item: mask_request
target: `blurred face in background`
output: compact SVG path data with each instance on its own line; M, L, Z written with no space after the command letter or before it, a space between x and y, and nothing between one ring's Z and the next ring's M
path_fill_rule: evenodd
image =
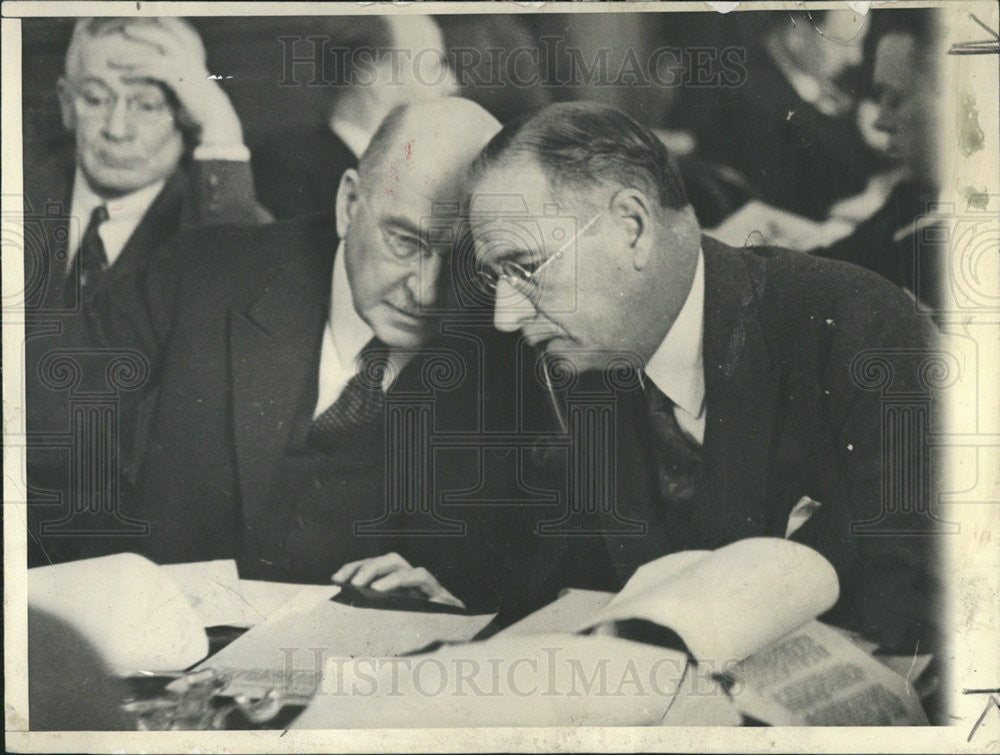
M184 150L184 141L173 106L164 87L152 80L129 77L114 65L117 60L149 49L128 39L118 32L112 31L96 37L85 35L80 46L67 62L67 75L59 83L61 109L64 126L75 134L77 164L93 190L104 197L120 196L145 187L169 176L176 169Z
M931 65L923 51L917 50L913 36L903 34L889 34L880 40L876 50L874 70L874 86L878 98L879 114L874 126L888 135L888 153L908 168L917 179L929 184L936 184L936 141L938 110L938 93L933 71L928 70Z
M820 15L800 14L798 21L786 28L784 39L786 48L796 65L802 70L819 79L833 81L849 68L859 66L863 58L863 44L866 33L865 17L850 10L830 10Z
M413 103L451 95L457 92L455 76L448 65L442 32L430 16L390 16L385 19L390 27L394 42L395 53L387 56L381 64L380 77L385 85L392 105Z

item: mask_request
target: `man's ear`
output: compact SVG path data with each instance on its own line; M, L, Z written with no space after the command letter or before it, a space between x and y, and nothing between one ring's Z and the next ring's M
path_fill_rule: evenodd
M360 177L358 171L354 169L348 169L342 175L336 196L335 203L336 222L337 232L340 239L345 238L360 199Z
M635 270L642 270L647 264L651 254L653 242L651 208L648 197L641 190L626 188L616 193L612 199L609 208L612 217L624 235Z
M57 83L58 97L60 105L61 117L64 128L69 131L75 130L76 122L76 115L73 100L73 95L68 81L64 78L60 78Z

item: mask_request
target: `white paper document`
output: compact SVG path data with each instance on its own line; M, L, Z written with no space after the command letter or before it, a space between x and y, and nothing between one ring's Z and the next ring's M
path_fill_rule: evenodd
M147 559L135 554L124 553L28 569L29 609L43 611L65 622L89 642L110 672L117 675L180 670L200 660L208 653L209 645L200 618L181 588L163 569Z
M179 586L198 615L204 627L219 626L251 627L263 621L294 598L302 594L319 596L331 594L331 585L312 585L239 579L235 559L165 565L160 568Z
M817 551L795 542L773 538L751 538L728 545L715 551L688 551L667 556L640 567L621 592L600 611L580 624L579 630L620 620L643 619L670 628L679 635L697 661L720 667L726 661L743 659L777 638L828 610L836 602L839 592L836 571Z
M498 637L482 642L446 647L433 653L401 658L330 659L325 665L323 679L311 704L293 724L293 728L357 728L537 726L635 726L659 724L667 713L684 678L687 660L683 653L609 637L561 634Z
M389 657L418 651L436 642L467 642L492 621L494 614L474 616L445 613L395 611L352 607L329 600L340 590L334 584L324 588L304 591L278 611L203 663L201 667L222 671L231 681L222 694L261 695L271 690L308 699L318 683L325 661L330 658Z

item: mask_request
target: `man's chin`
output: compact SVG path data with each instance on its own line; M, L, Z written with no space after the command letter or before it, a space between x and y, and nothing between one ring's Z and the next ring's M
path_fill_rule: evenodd
M423 322L419 328L396 324L386 325L375 329L376 334L380 340L391 348L398 349L410 349L422 346L429 342L433 336L432 330Z
M85 170L84 174L91 189L102 197L111 198L128 194L139 190L154 183L157 179L141 174L137 174L133 171L106 167L102 167L97 169Z

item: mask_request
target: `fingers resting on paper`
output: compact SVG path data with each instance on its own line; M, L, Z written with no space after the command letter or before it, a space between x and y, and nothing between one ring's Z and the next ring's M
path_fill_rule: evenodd
M444 588L432 574L424 567L412 567L406 559L396 553L390 553L382 556L347 563L331 576L332 581L338 583L349 583L355 586L366 586L379 591L410 589L417 591L424 597L435 602L464 607L463 603Z

